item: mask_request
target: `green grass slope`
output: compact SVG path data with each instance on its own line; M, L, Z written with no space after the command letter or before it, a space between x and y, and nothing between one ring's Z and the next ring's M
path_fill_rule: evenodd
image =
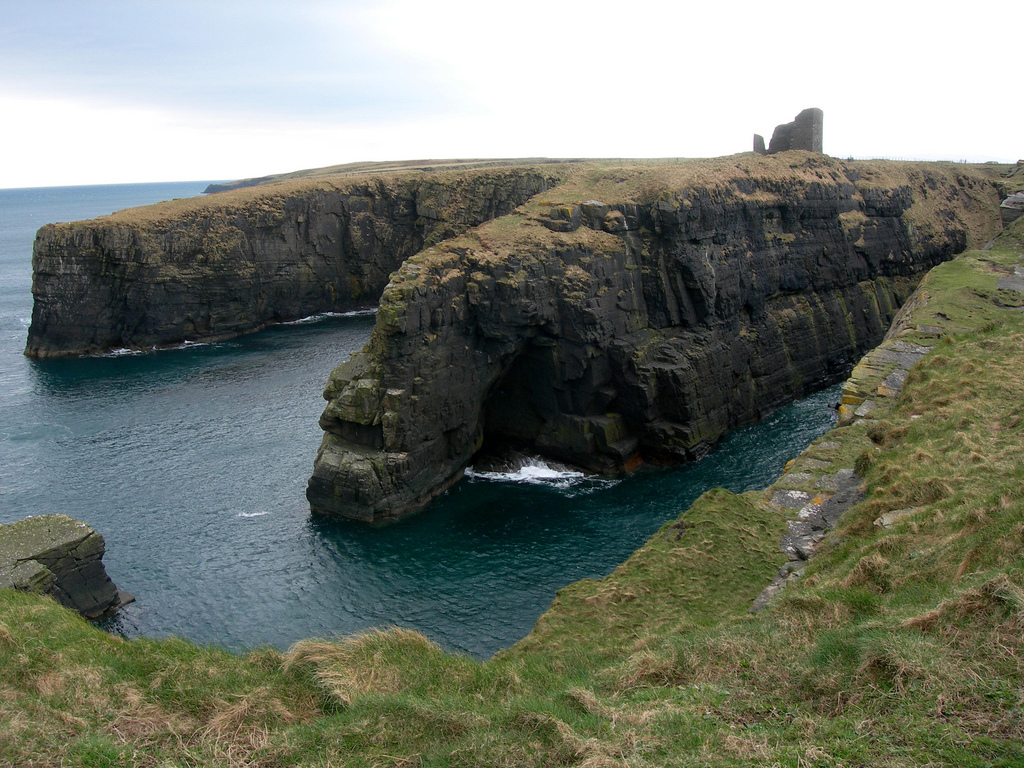
M900 326L906 337L934 347L910 372L904 390L857 423L834 430L797 459L795 466L855 466L863 477L867 500L846 512L804 571L758 615L747 608L785 559L778 542L790 512L768 503L773 489L741 495L711 490L604 580L579 582L563 590L528 638L484 664L445 652L417 634L397 628L334 641L306 640L283 654L268 649L241 656L180 641L121 640L107 635L45 598L0 591L0 765L21 766L771 766L1024 766L1024 310L1024 294L1012 279L1024 274L1024 219L987 251L973 251L930 272ZM908 510L887 528L874 522L893 510Z

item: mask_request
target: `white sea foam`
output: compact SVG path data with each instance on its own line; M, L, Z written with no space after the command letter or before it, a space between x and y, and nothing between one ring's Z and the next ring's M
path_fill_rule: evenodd
M236 516L240 518L253 518L263 516L270 513L266 511L262 511L260 512L239 512Z
M278 324L280 325L299 325L312 324L328 318L365 316L376 314L377 308L369 308L344 312L327 312L317 314L291 321L285 321Z
M92 355L88 357L108 358L116 357L145 355L160 351L189 349L198 347L213 346L217 346L219 342L200 342L185 340L179 344L167 347L161 347L153 346L145 349L131 348L120 348L112 349L106 352Z
M587 493L598 488L616 484L618 480L591 475L567 466L544 460L538 457L517 457L510 461L507 468L500 470L479 470L472 467L467 468L465 474L467 478L500 482L519 483L545 486L561 490L571 490Z
M101 353L87 356L105 358L148 354L162 349L167 350L178 350L209 346L213 347L220 346L224 342L212 341L207 342L186 340L179 344L161 348L156 346L146 349L117 348ZM296 320L278 323L278 325L300 325L313 324L328 318L367 316L376 314L377 308L370 308L338 313L334 312L321 313ZM26 327L31 323L30 318L21 320Z
M99 357L111 357L132 356L146 354L151 350L144 350L125 348L119 348L117 349L113 349L105 353L90 356Z
M163 348L153 347L151 351L161 351L161 349L178 350L192 349L204 347L217 348L230 347L234 339L224 341L194 341L186 340L175 346L167 347Z

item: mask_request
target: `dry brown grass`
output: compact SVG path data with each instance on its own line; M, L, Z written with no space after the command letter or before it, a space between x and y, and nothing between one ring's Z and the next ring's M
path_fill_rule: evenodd
M401 628L391 628L387 630L372 630L335 641L323 640L307 640L294 644L284 656L284 670L308 668L317 684L342 704L349 705L362 695L396 693L413 683L418 671L413 658L444 664L448 658L438 646L419 633ZM456 664L449 672L453 682L458 683L458 670Z
M311 665L316 669L314 676L321 685L342 703L350 704L356 696L372 692L393 693L399 690L400 680L396 671L392 668L362 665L363 655L361 646L364 642L363 638L358 637L338 642L312 640L302 641L293 645L286 655L286 669L299 665Z

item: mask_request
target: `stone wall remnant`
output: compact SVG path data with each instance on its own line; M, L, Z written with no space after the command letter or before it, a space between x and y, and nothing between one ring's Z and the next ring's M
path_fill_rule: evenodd
M800 112L793 122L777 125L766 150L763 137L757 134L754 135L754 152L764 155L791 150L803 150L821 153L823 144L823 110L816 108L809 108Z
M1009 196L1001 202L1000 209L1002 220L1004 224L1010 224L1018 218L1024 213L1024 193L1019 192Z

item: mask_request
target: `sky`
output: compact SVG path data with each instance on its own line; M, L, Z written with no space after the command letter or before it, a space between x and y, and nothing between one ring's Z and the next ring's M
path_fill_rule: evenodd
M766 136L808 106L824 110L824 152L836 156L1014 162L1024 154L1020 131L1024 109L1010 78L1014 37L1024 21L1024 5L1013 2L942 3L860 0L856 3L724 0L694 2L517 0L513 3L453 0L290 0L286 2L162 0L0 0L0 188L187 180L229 180L358 161L459 158L708 157L750 151L754 132Z

